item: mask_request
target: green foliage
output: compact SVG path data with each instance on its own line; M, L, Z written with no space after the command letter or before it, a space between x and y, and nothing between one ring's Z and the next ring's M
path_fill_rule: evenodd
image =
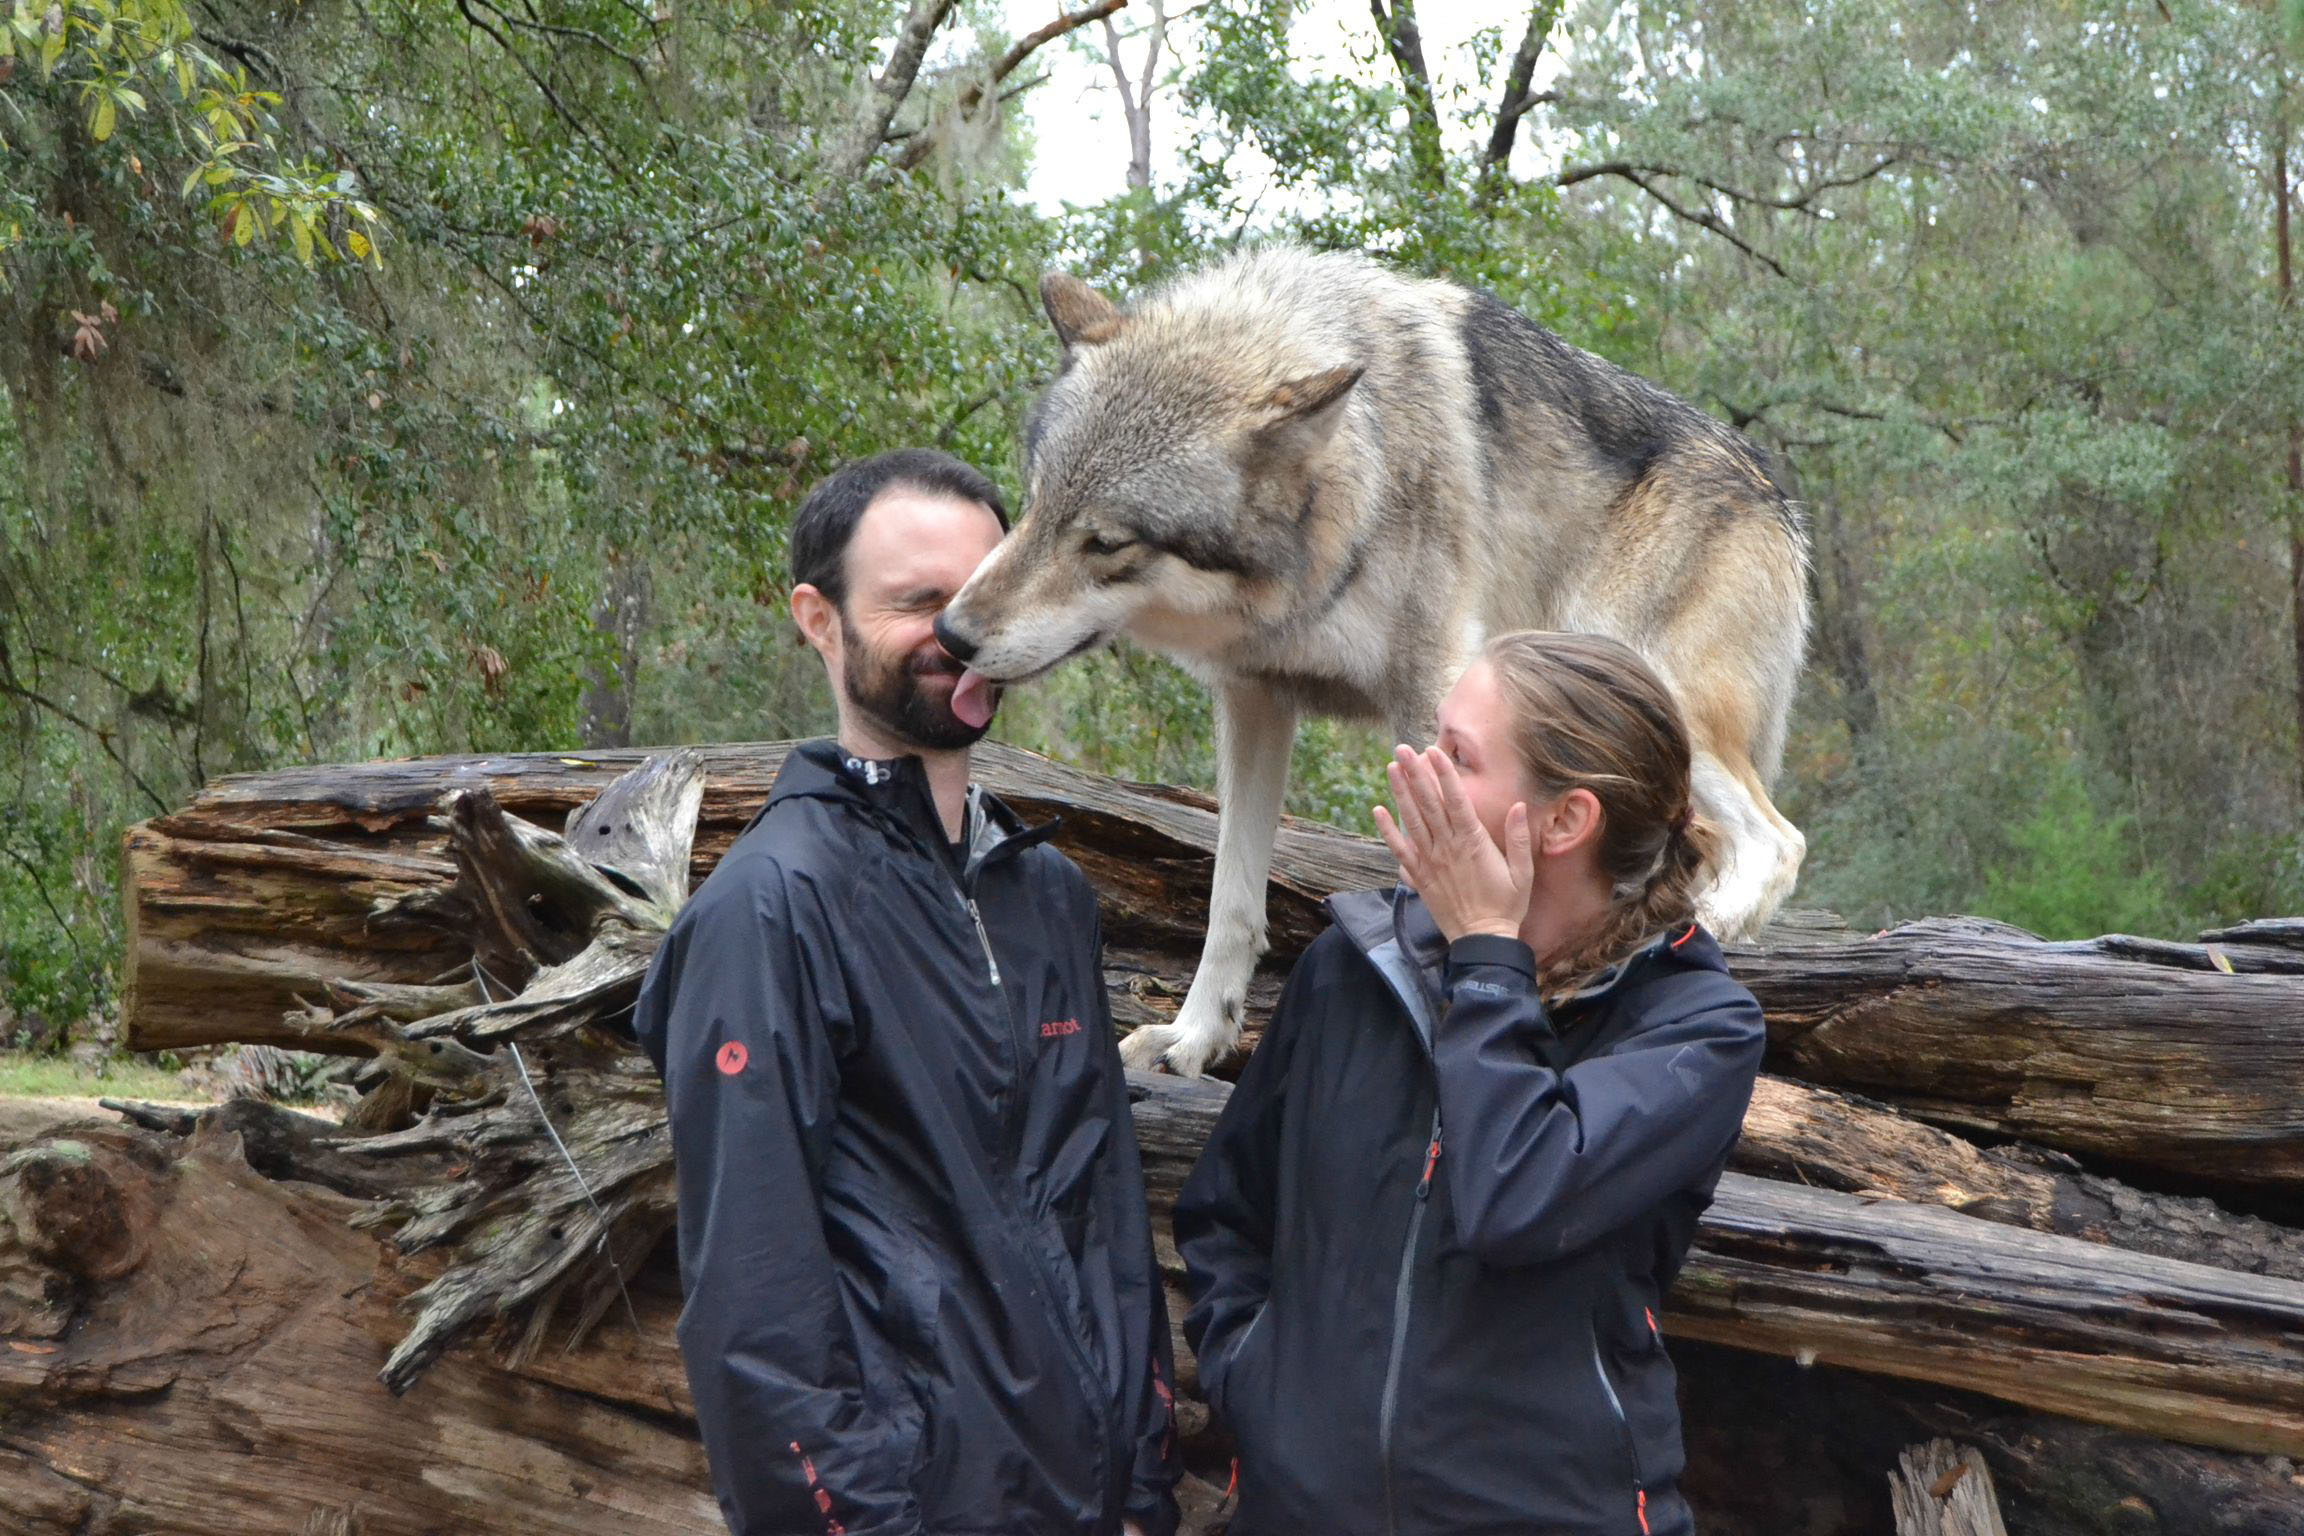
M2102 813L2078 772L2067 765L2040 784L2034 812L2009 830L2010 861L1987 871L1984 901L1978 911L2055 940L2107 933L2157 934L2173 931L2183 922L2164 872L2141 858L2133 815Z
M841 460L902 444L943 444L1019 491L1018 427L1057 359L1032 287L1057 262L1124 293L1259 238L1353 247L1478 285L1750 432L1810 506L1819 621L1779 796L1812 841L1801 897L1869 922L1965 908L2064 933L2107 925L2157 932L2304 903L2285 448L2304 407L2304 322L2279 293L2266 167L2295 110L2294 6L2012 4L1922 11L1886 0L1548 7L1544 88L1505 167L1485 155L1519 27L1487 30L1411 88L1357 12L1343 71L1315 66L1301 0L1170 7L1180 63L1154 110L1181 163L1151 187L1043 219L1019 193L1033 147L1068 127L1033 96L970 116L961 106L1010 42L992 5L962 7L894 125L938 146L917 172L830 170L902 8L857 0L652 7L615 0L202 8L203 42L181 0L6 1L0 67L0 394L0 995L21 1013L100 1017L117 981L119 832L222 772L382 754L780 736L829 726L824 684L782 611L782 533L808 483ZM1071 664L1003 709L1006 738L1126 777L1209 785L1214 741L1206 692L1166 663L1124 647ZM1289 809L1364 831L1386 744L1373 729L1310 721L1298 737Z

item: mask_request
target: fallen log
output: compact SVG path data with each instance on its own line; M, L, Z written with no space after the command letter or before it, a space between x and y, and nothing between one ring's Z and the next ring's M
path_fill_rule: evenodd
M375 1381L404 1320L396 1309L433 1272L347 1225L355 1205L314 1178L347 1176L323 1123L247 1101L198 1114L151 1110L174 1134L91 1122L7 1153L0 1179L0 1275L22 1274L51 1311L10 1316L0 1363L0 1529L24 1535L303 1536L322 1530L392 1536L453 1530L468 1536L696 1536L719 1528L671 1334L678 1297L665 1253L634 1277L636 1330L618 1317L572 1351L552 1346L513 1366L495 1352L450 1350L406 1398ZM1949 1433L1984 1450L2016 1527L2031 1536L2089 1536L2130 1528L2177 1536L2304 1530L2304 1497L2289 1462L2146 1440L1997 1404L1978 1396L1677 1340L1691 1460L1685 1488L1709 1536L1888 1528L1886 1469L1913 1438ZM1219 1438L1184 1448L1223 1481ZM273 1149L262 1173L240 1153L255 1137Z
M428 759L229 776L210 783L185 810L132 827L124 837L127 960L121 1032L129 1049L158 1051L245 1040L326 1050L298 1010L334 980L420 986L465 968L470 948L421 901L455 881L442 807L454 792L484 789L504 812L551 832L647 754L612 752ZM976 752L976 775L1029 821L1062 817L1057 843L1081 865L1098 890L1120 1024L1169 1016L1179 1004L1204 931L1215 834L1213 801L1189 791L1110 780L995 743ZM1269 1009L1286 966L1326 923L1318 903L1334 890L1385 883L1396 871L1379 844L1292 820L1280 830L1270 906L1274 946L1251 1001L1259 1018ZM789 742L694 748L705 770L690 876L700 880L764 801Z
M2240 1192L2304 1188L2304 998L2304 958L2280 920L2242 926L2196 946L2115 936L2068 945L1971 919L1930 920L1865 938L1818 914L1793 914L1729 960L1770 1013L1772 1071L1865 1095L1954 1130L2053 1147L2134 1175ZM417 760L225 777L183 811L130 829L125 841L129 936L122 1034L135 1050L247 1041L339 1050L304 1005L336 981L398 989L469 983L470 943L424 904L456 879L441 805L453 790L484 788L504 811L551 831L643 755L610 753ZM1081 864L1100 893L1115 1017L1122 1028L1173 1014L1198 956L1216 826L1210 801L1185 791L1116 782L1001 746L979 751L978 774L1030 819L1061 816L1060 845ZM1251 1043L1289 962L1325 923L1318 901L1331 891L1394 878L1380 843L1294 822L1281 831L1269 897L1274 939L1250 996ZM786 744L697 748L705 773L690 876L701 877L763 800Z
M49 1298L40 1308L10 1307L0 1371L0 1528L19 1535L296 1536L324 1528L371 1535L692 1536L721 1528L670 1331L677 1300L660 1274L635 1287L640 1328L606 1333L580 1354L544 1353L522 1368L470 1353L440 1362L420 1398L394 1399L375 1374L403 1323L395 1307L423 1277L348 1222L364 1205L312 1182L273 1182L249 1166L237 1134L216 1123L181 1139L123 1126L90 1125L15 1151L0 1176L0 1198L12 1215L0 1240L0 1269ZM314 1138L283 1132L279 1146L313 1145Z
M1875 1097L1938 1124L1988 1136L2023 1139L2112 1163L2237 1188L2279 1187L2304 1182L2304 1033L2294 1026L2304 1007L2296 952L2265 945L2180 945L2120 938L2053 944L2008 926L1967 917L1912 922L1878 936L1799 949L1738 949L1731 965L1767 1011L1773 1071Z

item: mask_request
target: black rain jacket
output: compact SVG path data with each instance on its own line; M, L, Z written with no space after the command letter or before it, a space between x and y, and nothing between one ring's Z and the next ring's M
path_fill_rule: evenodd
M678 1332L718 1498L734 1536L909 1536L913 1532L1109 1536L1128 1518L1155 1536L1174 1531L1170 1350L1124 1076L1107 1010L1094 894L1076 867L990 797L971 790L972 839L963 865L944 839L919 759L858 764L818 741L793 749L759 815L683 910L652 965L636 1011L636 1032L664 1078L677 1163L679 1252L685 1301Z
M1239 1442L1237 1536L1473 1535L1684 1536L1694 1528L1677 1486L1683 1462L1673 1370L1654 1320L1739 1131L1762 1057L1762 1013L1694 924L1652 942L1552 1013L1538 1000L1531 951L1516 939L1469 936L1447 947L1420 901L1405 891L1335 897L1336 924L1305 953L1174 1211L1193 1304L1184 1323L1209 1400Z

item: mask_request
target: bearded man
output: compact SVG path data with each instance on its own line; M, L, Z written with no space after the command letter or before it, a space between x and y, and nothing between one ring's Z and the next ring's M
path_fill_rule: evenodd
M969 755L999 700L937 644L932 622L1007 528L1003 502L986 476L946 454L908 449L846 466L812 490L791 526L792 616L826 666L838 707L838 737L793 748L765 805L682 913L650 969L635 1028L665 1081L677 1166L683 1308L678 1335L719 1502L734 1536L912 1536L912 1532L1170 1536L1174 1529L1170 1346L1121 1064L1109 1018L1094 894L1074 865L968 778Z

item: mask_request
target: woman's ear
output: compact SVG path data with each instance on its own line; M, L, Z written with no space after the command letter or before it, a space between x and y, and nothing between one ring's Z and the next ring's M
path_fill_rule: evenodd
M1596 797L1586 788L1569 789L1545 808L1536 824L1536 850L1543 857L1558 857L1588 846L1596 846L1603 822L1603 812Z

